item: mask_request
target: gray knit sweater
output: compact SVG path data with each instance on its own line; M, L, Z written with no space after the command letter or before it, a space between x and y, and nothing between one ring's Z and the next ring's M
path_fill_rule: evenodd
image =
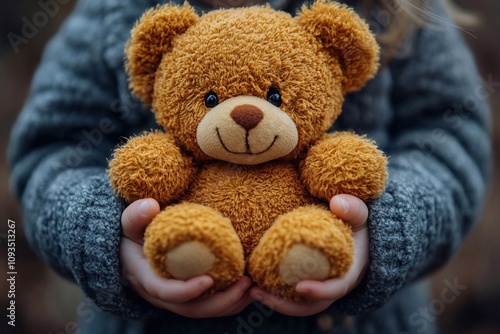
M489 110L479 91L478 75L472 58L456 30L447 24L435 29L421 29L411 41L409 57L395 58L363 89L347 96L342 115L335 124L334 129L350 129L374 138L390 158L388 187L381 197L369 205L370 264L366 279L354 290L321 315L302 318L287 317L271 311L256 303L236 317L192 320L155 308L132 293L122 277L119 258L120 218L125 203L114 195L106 176L107 161L114 147L126 137L156 126L152 113L131 97L124 68L124 46L134 22L145 9L156 4L153 0L81 0L73 13L47 47L33 82L30 96L12 132L10 151L13 188L23 206L25 231L30 244L42 258L61 274L75 281L98 308L93 317L85 317L86 312L79 312L83 328L92 333L325 333L407 333L430 331L433 322L419 313L419 307L425 306L425 295L414 282L442 264L453 254L478 215L483 201L490 168L490 145L488 133ZM284 3L280 6L293 13L301 3ZM433 10L444 16L439 4ZM195 2L199 9L208 10Z

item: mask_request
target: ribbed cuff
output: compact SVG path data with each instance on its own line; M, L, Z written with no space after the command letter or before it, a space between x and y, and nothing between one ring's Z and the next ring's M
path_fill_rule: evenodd
M95 302L101 309L123 317L132 318L140 318L149 317L162 312L140 298L128 289L126 280L122 277L119 256L121 229L120 217L125 206L124 202L115 196L104 171L103 172L89 177L76 184L67 199L68 203L72 203L67 212L64 228L67 234L62 240L66 260L75 280L80 286L85 294Z

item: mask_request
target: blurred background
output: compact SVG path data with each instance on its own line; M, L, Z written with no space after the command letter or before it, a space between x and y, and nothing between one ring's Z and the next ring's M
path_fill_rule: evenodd
M83 297L77 286L59 277L42 263L29 248L22 233L22 218L19 207L9 191L8 183L9 171L6 159L6 150L9 133L26 97L33 72L38 63L45 44L74 6L74 0L58 0L58 8L49 13L37 0L1 1L0 9L0 154L2 163L0 167L0 261L1 275L0 283L1 333L78 333L78 328L74 321L77 308L82 303ZM437 321L443 333L500 334L500 251L494 248L500 244L500 165L497 160L500 155L500 71L500 0L465 0L457 1L457 5L478 16L482 23L478 26L467 30L471 33L463 34L475 55L483 80L498 83L489 87L490 101L493 112L493 137L495 154L497 161L493 178L490 185L490 194L480 221L452 260L432 276L433 298L429 304L429 321ZM6 273L7 263L7 219L15 220L16 224L16 328L8 326L4 313L8 306ZM38 26L32 37L21 41L17 40L18 50L13 47L8 37L10 32L22 37L24 22L37 20ZM452 302L446 302L441 293L453 283L463 286ZM41 11L51 15L40 15Z

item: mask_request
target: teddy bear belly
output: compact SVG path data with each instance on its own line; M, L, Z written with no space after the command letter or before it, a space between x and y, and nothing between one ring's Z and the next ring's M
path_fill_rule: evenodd
M252 166L238 165L225 162L212 162L204 165L200 170L188 193L184 196L183 201L205 205L217 210L225 216L230 218L243 246L246 259L250 255L265 231L273 224L277 217L298 207L319 202L319 200L312 197L300 182L300 176L296 168L290 163L278 162Z

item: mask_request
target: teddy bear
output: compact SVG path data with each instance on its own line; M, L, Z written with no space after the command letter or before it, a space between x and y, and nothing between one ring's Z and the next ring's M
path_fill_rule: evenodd
M157 122L164 130L153 130L131 138L114 152L108 168L109 180L117 195L129 202L144 198L155 198L163 209L146 228L144 239L144 254L158 275L181 280L204 274L211 276L215 282L207 294L223 290L243 275L249 275L255 284L276 295L292 300L304 300L293 288L301 280L322 280L344 276L353 262L354 247L351 228L328 209L329 200L336 194L351 194L365 201L374 200L384 189L387 172L387 159L372 140L351 132L327 133L341 112L344 95L361 87L377 72L379 48L366 23L348 6L322 0L303 8L296 16L264 6L217 10L199 15L187 4L158 6L145 12L133 29L125 50L130 89L154 114Z

